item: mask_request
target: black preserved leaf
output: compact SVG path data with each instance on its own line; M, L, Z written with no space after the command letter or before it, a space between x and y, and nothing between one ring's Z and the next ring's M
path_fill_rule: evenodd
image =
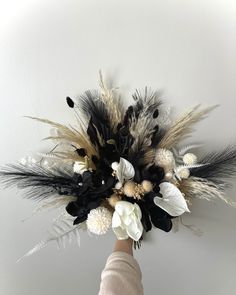
M77 154L82 157L85 157L87 154L86 150L83 148L78 148L80 149L76 149Z
M70 97L66 97L66 99L67 103L70 108L74 108L74 102Z

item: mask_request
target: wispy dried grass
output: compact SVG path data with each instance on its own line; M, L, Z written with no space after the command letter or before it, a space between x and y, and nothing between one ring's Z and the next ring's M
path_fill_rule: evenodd
M102 73L100 70L99 75L100 79L99 81L99 85L101 90L101 94L100 98L103 102L105 105L108 112L108 113L113 131L115 131L118 124L122 121L124 114L124 110L123 105L120 98L116 96L116 89L114 88L110 88L103 79Z
M156 131L156 126L159 125L158 121L158 117L153 117L154 112L158 110L161 105L160 93L156 91L151 90L146 87L143 93L137 90L133 95L134 100L136 101L136 105L133 106L135 110L133 115L131 119L129 130L134 139L131 149L134 152L138 152L141 150L147 150L151 146L153 133Z
M222 200L232 207L236 207L236 202L231 200L224 194L224 190L227 186L222 184L217 184L213 182L203 178L194 177L190 177L190 178L182 180L179 184L179 188L186 196L187 197L192 198L196 198L205 199L209 201L218 198Z
M97 153L96 149L92 144L87 134L82 127L81 129L80 127L80 131L71 126L69 127L66 126L49 120L40 118L27 116L27 118L29 118L52 126L53 127L57 130L57 135L53 136L48 136L50 137L45 138L45 140L54 140L60 142L64 140L65 141L70 143L70 145L73 144L78 148L85 148L89 156L90 155L97 155Z
M199 110L200 106L201 105L197 105L184 114L175 121L173 123L167 131L163 137L158 145L158 148L163 148L170 149L177 145L180 141L185 139L190 136L190 135L193 131L193 125L205 118L207 114L217 107L217 106L208 107L201 110Z
M152 163L154 162L155 154L155 149L151 148L147 148L144 154L143 159L143 164L147 165Z

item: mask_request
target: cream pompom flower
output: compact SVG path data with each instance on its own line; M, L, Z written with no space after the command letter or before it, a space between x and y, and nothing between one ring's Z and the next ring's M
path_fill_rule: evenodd
M195 154L191 153L186 153L183 157L183 161L185 165L193 165L197 164L197 156Z
M156 150L155 159L155 164L161 167L166 171L172 170L175 166L175 161L173 153L169 150L161 148L160 148Z
M87 227L90 232L98 235L102 235L106 233L109 229L111 227L112 217L112 213L106 208L101 206L95 209L92 209L88 215L86 222L87 223Z
M122 240L126 239L129 237L133 239L134 241L138 241L141 237L143 232L143 227L141 221L142 214L140 209L138 205L135 203L133 204L129 202L125 201L118 201L115 206L115 212L113 213L112 222L112 226L113 230L116 235L117 239Z

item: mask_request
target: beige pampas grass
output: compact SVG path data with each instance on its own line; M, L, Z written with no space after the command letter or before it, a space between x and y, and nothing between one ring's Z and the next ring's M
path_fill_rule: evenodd
M99 73L100 79L99 83L101 90L101 96L98 98L102 100L106 107L110 120L113 131L116 131L117 126L122 120L124 112L123 106L119 97L116 97L115 92L116 89L112 88L109 88L105 81L104 80L102 74L101 70Z
M236 202L232 200L225 196L223 190L226 187L223 185L217 184L209 180L201 178L195 177L189 177L188 179L184 179L179 183L179 187L178 187L182 193L184 193L186 197L192 198L197 197L195 198L205 199L209 201L218 198L222 200L232 207L236 207Z
M73 151L64 151L66 152L61 151L57 151L53 152L55 151L49 153L50 156L55 156L53 157L58 158L65 161L65 162L68 161L73 161L71 162L80 161L84 161L84 158L80 156L76 153Z
M155 111L154 110L161 105L160 93L156 92L152 92L146 88L144 94L139 93L137 90L135 94L137 100L142 100L143 107L139 114L137 119L134 115L131 121L129 130L134 139L134 141L131 147L131 151L137 152L141 149L146 149L151 146L152 136L155 131L155 128L158 123L158 118L153 118L153 114L151 110Z
M181 140L185 139L190 136L190 135L193 130L192 128L194 124L205 118L206 115L211 111L217 107L217 106L208 107L201 110L199 110L200 106L201 105L197 105L181 116L180 118L173 122L169 129L165 134L158 145L158 148L161 148L170 149L178 144Z
M97 152L95 148L91 143L89 138L87 134L81 126L80 127L80 131L71 126L69 127L66 126L49 120L35 117L25 116L28 118L50 125L55 128L56 128L58 134L54 136L50 136L44 139L46 140L50 139L51 140L55 140L59 142L61 142L61 140L65 140L65 141L70 143L70 145L73 144L78 148L85 148L89 156L90 155L97 155Z
M147 165L154 162L155 156L155 149L151 148L147 148L144 154L143 159L143 164Z

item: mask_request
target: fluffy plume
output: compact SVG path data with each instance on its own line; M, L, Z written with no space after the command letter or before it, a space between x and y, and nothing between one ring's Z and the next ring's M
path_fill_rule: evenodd
M82 112L86 115L89 122L87 132L91 141L94 146L100 147L105 142L113 138L114 136L112 129L112 123L111 123L107 108L103 101L101 100L98 92L86 91L81 97L79 103Z
M146 87L143 94L137 90L133 95L133 97L136 103L133 107L133 111L131 114L129 131L130 130L131 135L134 137L134 141L131 147L132 153L138 153L138 151L143 151L152 144L152 139L154 132L158 130L157 120L159 113L158 107L162 104L158 92L150 92Z
M236 202L233 201L226 197L224 194L225 185L223 185L217 184L209 180L197 177L190 177L187 179L185 179L180 182L179 187L179 188L183 194L184 193L186 197L193 198L198 198L202 199L211 200L217 198L221 199L222 200L231 206L236 207Z
M198 105L191 109L174 122L173 123L167 131L161 140L158 145L159 148L163 148L170 149L175 146L182 140L187 139L185 138L189 137L193 130L192 128L194 124L206 117L207 114L214 109L215 109L216 106L209 107L201 110L199 110L200 106L201 105Z
M45 119L27 116L25 117L47 124L57 129L57 135L55 136L50 136L44 139L47 140L55 140L59 142L63 141L64 140L70 144L70 145L73 144L78 148L82 147L86 149L88 154L93 155L97 155L97 152L95 148L91 143L87 134L82 127L83 126L78 126L80 127L80 131L79 131L73 127L68 127L64 125Z
M146 165L150 164L148 163L153 163L155 158L155 149L151 148L147 148L147 149L144 154L143 159L143 163Z
M12 186L17 185L17 187L23 189L27 189L25 194L25 198L37 200L42 200L48 198L55 198L59 195L71 195L72 191L78 189L77 181L72 178L71 171L66 169L66 167L57 168L56 170L43 168L39 165L30 166L26 166L19 164L13 165L9 164L8 166L2 168L0 172L1 182L7 186Z
M112 88L109 88L104 79L103 78L101 71L99 73L100 77L100 81L99 86L100 84L101 93L100 97L99 97L106 107L107 109L109 118L111 123L111 127L113 131L116 131L117 125L122 121L124 114L123 106L119 97L116 97L116 89Z
M200 159L199 162L205 164L205 165L191 169L191 175L198 177L205 178L217 183L223 183L223 181L233 177L236 173L236 147L234 146L229 146L227 147L221 151L217 152L212 152L207 154Z

